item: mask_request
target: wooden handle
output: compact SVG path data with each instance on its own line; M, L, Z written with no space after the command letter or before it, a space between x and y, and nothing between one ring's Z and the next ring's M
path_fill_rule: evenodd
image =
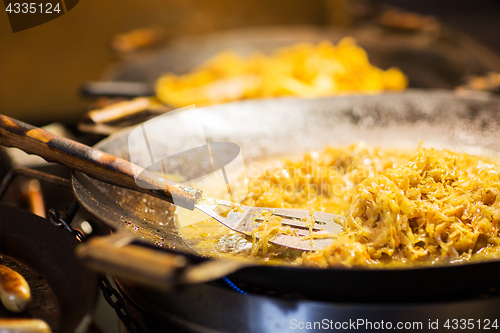
M121 234L115 234L111 236L93 238L86 242L79 245L76 249L76 255L86 266L99 272L113 275L129 281L166 291L170 290L177 284L179 272L187 266L188 262L186 258L182 256L135 245L129 243L134 240L133 236Z
M179 285L196 284L215 280L253 264L240 260L214 259L195 264L190 263L184 256L153 249L138 245L130 244L135 239L133 235L122 233L117 233L110 236L93 238L86 242L79 245L76 249L76 255L86 266L97 271L115 276L136 283L162 290L168 291Z
M178 185L174 186L168 186L165 178L151 172L120 158L71 140L63 138L49 132L0 114L0 145L19 148L28 153L37 155L48 161L62 164L74 170L79 170L96 179L151 195L189 209L194 209L194 205L201 195L201 191L193 188ZM136 180L133 170L141 171Z
M150 108L152 104L150 98L139 97L134 99L129 101L129 100L109 105L103 108L90 111L85 115L95 123L107 123L119 120L145 111Z

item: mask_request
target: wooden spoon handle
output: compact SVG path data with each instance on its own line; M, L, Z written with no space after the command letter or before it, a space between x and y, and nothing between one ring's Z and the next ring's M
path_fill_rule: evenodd
M162 290L171 291L178 283L178 276L183 269L189 264L186 257L180 255L154 249L150 249L139 245L130 244L134 239L133 235L116 233L110 236L100 237L95 237L77 246L75 254L85 265L93 270L103 273L109 274L133 282Z
M66 166L71 169L81 171L89 176L102 181L148 194L192 210L194 205L201 195L201 191L196 189L180 185L168 186L165 178L115 156L87 146L83 144L61 137L44 130L0 114L0 145L19 148L28 153L37 155L50 162L55 162ZM134 169L139 176L134 178Z
M166 291L170 291L180 285L185 285L203 283L218 279L241 269L253 265L245 261L221 259L213 259L198 263L191 263L185 256L156 249L148 248L141 245L131 243L135 236L124 233L116 233L109 236L101 237L95 237L77 246L75 255L88 267L99 272L109 274L132 282Z

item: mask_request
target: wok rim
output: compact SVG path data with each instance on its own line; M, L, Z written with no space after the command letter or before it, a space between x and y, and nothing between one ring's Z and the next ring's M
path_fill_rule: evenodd
M489 260L465 261L454 263L415 265L407 267L344 267L318 268L294 266L274 266L256 263L251 266L242 268L226 277L243 284L252 285L273 290L298 288L310 292L312 296L306 296L313 300L331 300L332 295L342 295L350 297L354 282L377 281L382 285L391 288L394 283L401 283L407 279L413 281L420 292L412 291L411 296L396 294L384 299L385 294L380 290L371 291L367 294L354 295L345 301L369 301L375 296L377 301L389 302L403 300L407 297L414 301L427 301L431 298L445 295L454 295L453 291L460 290L462 282L459 278L467 276L473 282L468 282L467 289L462 289L476 292L478 288L496 288L500 290L500 257ZM396 94L400 95L435 96L465 100L500 103L500 97L485 93L473 93L458 97L453 91L440 90L410 89L399 93L382 94L387 96ZM72 175L72 186L75 196L85 210L111 228L115 230L113 223L104 221L97 211L87 202L82 199L82 189L87 190L78 178L92 182L91 178L80 172L75 171ZM157 249L186 256L194 264L201 261L218 259L200 255L191 249L191 253L168 248L158 247L146 241L138 239L138 243ZM315 292L315 286L302 286L303 281L308 281L312 277L318 280L318 285L326 286L325 290ZM94 146L97 150L102 145L129 131L131 128L120 131L103 140ZM268 103L270 99L259 101L252 100L228 103L234 106L243 103ZM345 285L340 287L332 285L332 281L342 281ZM483 278L476 281L476 274L483 271ZM303 98L279 98L292 102ZM320 99L330 99L334 100L339 97L328 97ZM366 98L371 97L364 95L351 95ZM428 280L431 276L435 284ZM204 109L210 110L215 105ZM394 288L401 292L401 288Z
M391 267L387 268L379 267L345 267L345 266L326 268L317 268L281 265L256 264L257 267L267 267L304 270L317 271L333 270L356 271L404 271L427 270L430 268L444 268L451 267L480 265L486 263L492 263L496 262L500 265L500 258L490 259L465 260L457 263L427 263L420 265L416 265L410 268L404 267ZM421 94L442 94L461 99L486 100L497 99L500 103L500 98L493 94L481 92L469 92L464 95L457 96L454 92L443 89L407 89L402 92L386 92L374 96L386 95L385 96L416 93ZM78 178L82 178L94 179L79 171L72 171L71 180L73 193L81 206L95 218L102 222L112 230L115 230L112 225L105 222L80 195L80 187L84 187ZM152 247L153 248L188 256L192 259L211 260L216 258L201 255L194 250L190 253L181 252L173 249L156 246ZM129 131L137 125L125 128L105 138L92 147L97 149L104 144L112 141L117 137L121 136ZM266 102L270 100L302 100L305 98L295 97L281 97L279 98L257 99L231 102L226 104L252 103L261 101ZM353 94L347 96L359 96L368 97L367 95L361 94ZM331 99L336 97L311 98L314 99ZM202 107L208 109L218 105ZM141 243L140 238L137 242Z

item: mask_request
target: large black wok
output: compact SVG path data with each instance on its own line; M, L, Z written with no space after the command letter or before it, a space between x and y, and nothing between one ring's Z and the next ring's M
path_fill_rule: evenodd
M341 145L361 140L373 145L404 147L416 147L422 139L425 146L456 149L472 153L493 154L500 152L500 98L480 94L458 96L451 91L411 91L373 96L351 96L317 99L279 99L246 101L186 111L184 115L202 120L207 141L238 143L247 165L253 161L274 156L299 153L312 149L320 149L327 145ZM357 301L407 301L457 298L500 287L500 260L467 263L430 267L412 267L404 269L366 269L356 268L310 269L291 267L252 266L242 268L227 276L234 281L250 286L285 292L294 291L309 299ZM80 172L75 172L72 179L75 195L85 209L113 229L135 235L145 247L150 247L156 253L172 252L185 255L193 262L204 261L180 237L172 213L172 205L162 200L95 180ZM149 136L150 141L163 144L166 156L171 151L177 151L190 142L182 127L176 126L179 115L165 116L163 129ZM128 157L127 141L130 130L124 130L100 142L96 148L124 158ZM162 131L174 132L179 139L174 142L162 142Z

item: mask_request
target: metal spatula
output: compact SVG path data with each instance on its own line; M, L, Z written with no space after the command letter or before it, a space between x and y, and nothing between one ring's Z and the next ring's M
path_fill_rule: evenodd
M7 146L19 148L25 151L42 157L47 160L62 164L72 169L81 171L96 179L151 195L191 210L196 208L230 228L238 232L251 235L253 229L258 227L259 221L254 218L256 213L264 211L273 211L273 215L281 216L283 224L297 230L293 235L276 235L270 242L292 248L304 250L321 249L331 243L332 239L306 239L309 235L309 228L306 222L300 220L310 218L310 212L305 210L289 209L278 209L241 206L243 212L234 210L224 217L214 212L217 206L234 207L233 203L220 200L204 198L200 200L201 192L197 189L181 185L168 186L164 178L144 169L136 178L132 170L143 169L138 166L120 158L51 133L0 114L0 144ZM338 233L343 229L337 221L343 217L315 211L313 215L316 220L313 230L316 233Z
M217 206L234 207L234 203L216 199L201 199L195 205L196 208L233 230L242 233L246 235L251 236L254 229L259 227L259 223L263 223L259 216L264 211L270 211L272 215L280 217L282 225L288 226L293 230L293 234L279 234L269 240L272 243L290 248L308 251L321 249L329 245L333 242L333 238L322 238L316 239L308 234L310 233L309 223L305 221L314 217L313 235L325 235L325 236L337 234L344 229L340 223L345 219L342 216L316 211L311 215L310 211L295 209L267 208L261 207L251 207L242 205L238 205L237 209L230 210L226 218L216 213Z

